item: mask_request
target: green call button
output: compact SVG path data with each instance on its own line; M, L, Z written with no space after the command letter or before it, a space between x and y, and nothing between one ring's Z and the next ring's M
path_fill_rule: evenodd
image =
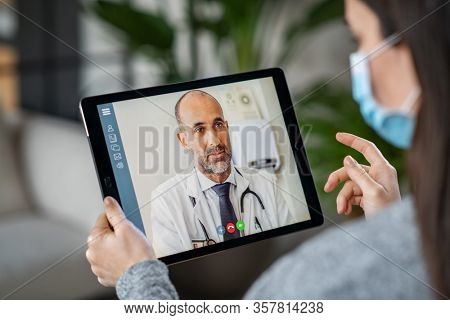
M240 231L241 231L245 229L245 224L242 220L238 220L236 223L236 228Z

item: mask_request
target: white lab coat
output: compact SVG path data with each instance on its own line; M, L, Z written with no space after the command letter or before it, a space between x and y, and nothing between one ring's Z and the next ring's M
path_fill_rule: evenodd
M217 227L222 225L220 215L212 216L207 200L200 187L200 183L195 170L191 174L175 176L162 184L152 193L150 219L151 237L157 257L165 256L193 249L193 242L198 246L206 237L199 221L205 226L209 238L217 242L223 241L223 235L218 234ZM237 218L243 220L246 228L241 232L241 236L257 233L262 231L256 223L256 216L263 231L291 224L295 222L287 207L286 203L276 184L275 176L264 171L246 170L239 168L235 175L238 208L234 208ZM247 194L244 199L244 211L241 215L240 201L241 195L248 188L260 196L266 210L262 209L255 195Z

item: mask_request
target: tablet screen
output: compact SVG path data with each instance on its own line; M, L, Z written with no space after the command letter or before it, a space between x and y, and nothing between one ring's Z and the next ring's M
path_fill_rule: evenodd
M305 195L304 186L292 146L292 134L299 134L296 122L293 129L287 126L273 76L200 87L160 94L143 96L97 104L96 109L120 202L126 215L151 241L158 257L165 257L198 249L242 242L246 238L311 220L312 214Z

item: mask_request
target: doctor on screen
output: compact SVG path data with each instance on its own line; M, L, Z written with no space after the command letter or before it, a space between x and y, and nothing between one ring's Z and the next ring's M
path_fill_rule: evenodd
M275 176L265 171L247 170L233 166L228 124L224 117L222 107L215 98L207 93L199 90L186 92L179 100L174 108L179 127L177 137L182 147L193 153L195 165L193 172L187 175L177 175L159 186L152 194L151 211L150 220L154 247L158 256L164 256L221 242L291 224L295 222L288 210L286 203L275 184Z

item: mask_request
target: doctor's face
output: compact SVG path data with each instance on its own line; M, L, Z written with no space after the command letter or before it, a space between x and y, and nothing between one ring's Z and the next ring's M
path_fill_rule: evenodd
M228 130L228 124L224 119L223 111L218 101L208 94L201 91L191 91L184 96L179 104L178 112L178 116L180 123L180 131L177 135L182 147L193 152L194 158L197 165L197 169L206 174L221 174L226 172L230 169L231 157L231 147Z

